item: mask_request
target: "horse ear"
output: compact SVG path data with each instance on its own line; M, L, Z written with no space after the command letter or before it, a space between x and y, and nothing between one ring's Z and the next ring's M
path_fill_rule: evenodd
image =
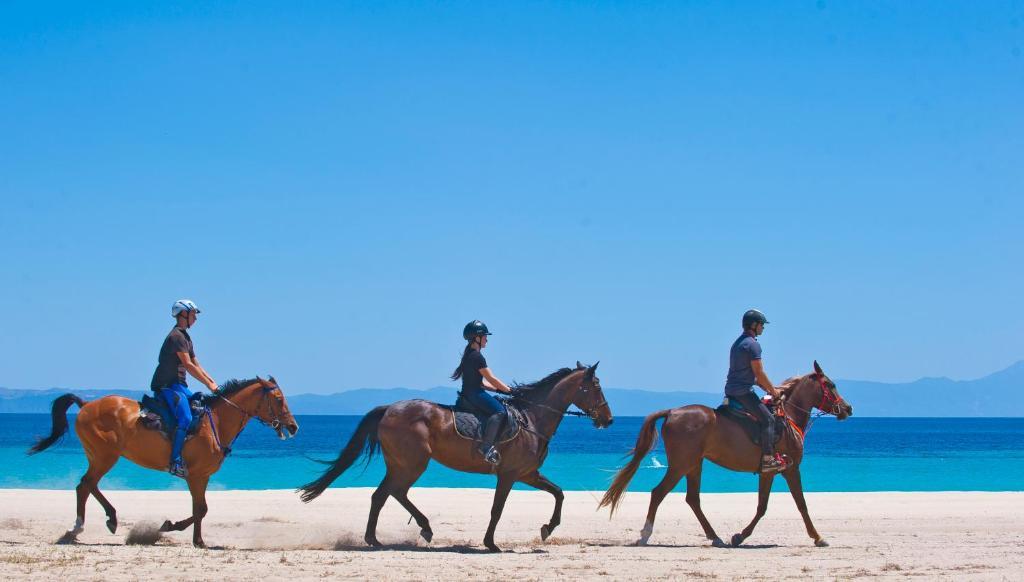
M814 360L813 364L815 372L819 375L824 375L824 373L822 369L816 360Z
M258 374L256 378L257 382L263 383L263 380Z
M598 366L600 363L600 361L599 361L589 368L591 373L592 374L596 373L596 370Z
M277 385L277 382L273 375L268 375L268 379L271 384L276 385Z
M576 363L576 368L577 370L582 369L585 367L578 359Z

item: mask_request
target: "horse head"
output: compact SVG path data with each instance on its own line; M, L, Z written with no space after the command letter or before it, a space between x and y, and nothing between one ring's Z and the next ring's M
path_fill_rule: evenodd
M288 407L283 391L273 376L263 379L257 376L253 382L238 392L238 406L247 414L275 430L279 438L283 440L295 436L298 430L298 425Z
M798 378L791 386L788 392L790 396L786 399L809 411L812 408L817 408L825 413L836 416L838 420L843 420L853 414L853 408L839 393L835 383L824 373L818 362L813 361L814 372Z
M582 370L583 374L580 384L571 402L576 406L588 414L597 428L605 428L612 424L613 416L600 384L600 379L595 375L599 362L589 367L583 365L577 361L577 372Z

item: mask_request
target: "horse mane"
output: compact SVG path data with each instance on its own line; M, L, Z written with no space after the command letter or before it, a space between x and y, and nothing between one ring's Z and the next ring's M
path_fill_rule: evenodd
M218 392L221 396L228 397L238 392L244 388L254 383L259 382L259 378L253 378L244 380L230 379L219 386Z
M559 382L575 371L577 369L565 367L553 372L541 380L531 383L526 384L514 383L511 387L513 400L522 399L526 399L537 396L545 396Z
M805 375L803 376L795 376L788 378L782 382L778 385L776 387L782 394L787 396L794 387L802 380L807 376Z

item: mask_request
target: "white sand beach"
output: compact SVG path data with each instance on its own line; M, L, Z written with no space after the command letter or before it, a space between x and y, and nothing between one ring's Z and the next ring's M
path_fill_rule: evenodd
M1019 580L1024 578L1024 493L820 493L807 495L812 517L831 547L815 548L788 494L774 494L767 515L743 547L722 549L710 547L681 494L675 492L663 505L649 546L634 546L646 512L648 493L628 493L619 512L609 521L607 510L596 511L597 492L567 492L562 524L547 542L539 540L539 529L549 518L554 503L547 493L513 491L495 539L506 553L486 554L480 544L488 521L491 491L479 489L424 489L413 489L410 497L430 519L435 536L429 545L418 537L418 528L392 499L382 513L377 537L389 547L372 551L362 543L370 489L332 489L307 506L291 491L211 491L203 535L211 549L193 549L190 530L166 534L153 546L125 545L131 529L187 516L191 504L186 492L106 491L122 522L116 534L108 533L101 507L90 499L85 530L75 545L54 544L74 519L74 491L0 490L0 571L5 579L128 580L141 579L320 579L327 578L419 580L504 579L529 580L598 578L617 579L842 579L866 577ZM704 494L704 510L723 538L741 529L753 515L755 494Z

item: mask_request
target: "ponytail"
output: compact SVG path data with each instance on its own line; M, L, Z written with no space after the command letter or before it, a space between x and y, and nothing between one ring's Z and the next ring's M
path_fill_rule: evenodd
M468 341L461 358L459 364L450 377L451 380L457 380L461 378L463 374L462 365L466 357L471 350L473 345L473 339Z

